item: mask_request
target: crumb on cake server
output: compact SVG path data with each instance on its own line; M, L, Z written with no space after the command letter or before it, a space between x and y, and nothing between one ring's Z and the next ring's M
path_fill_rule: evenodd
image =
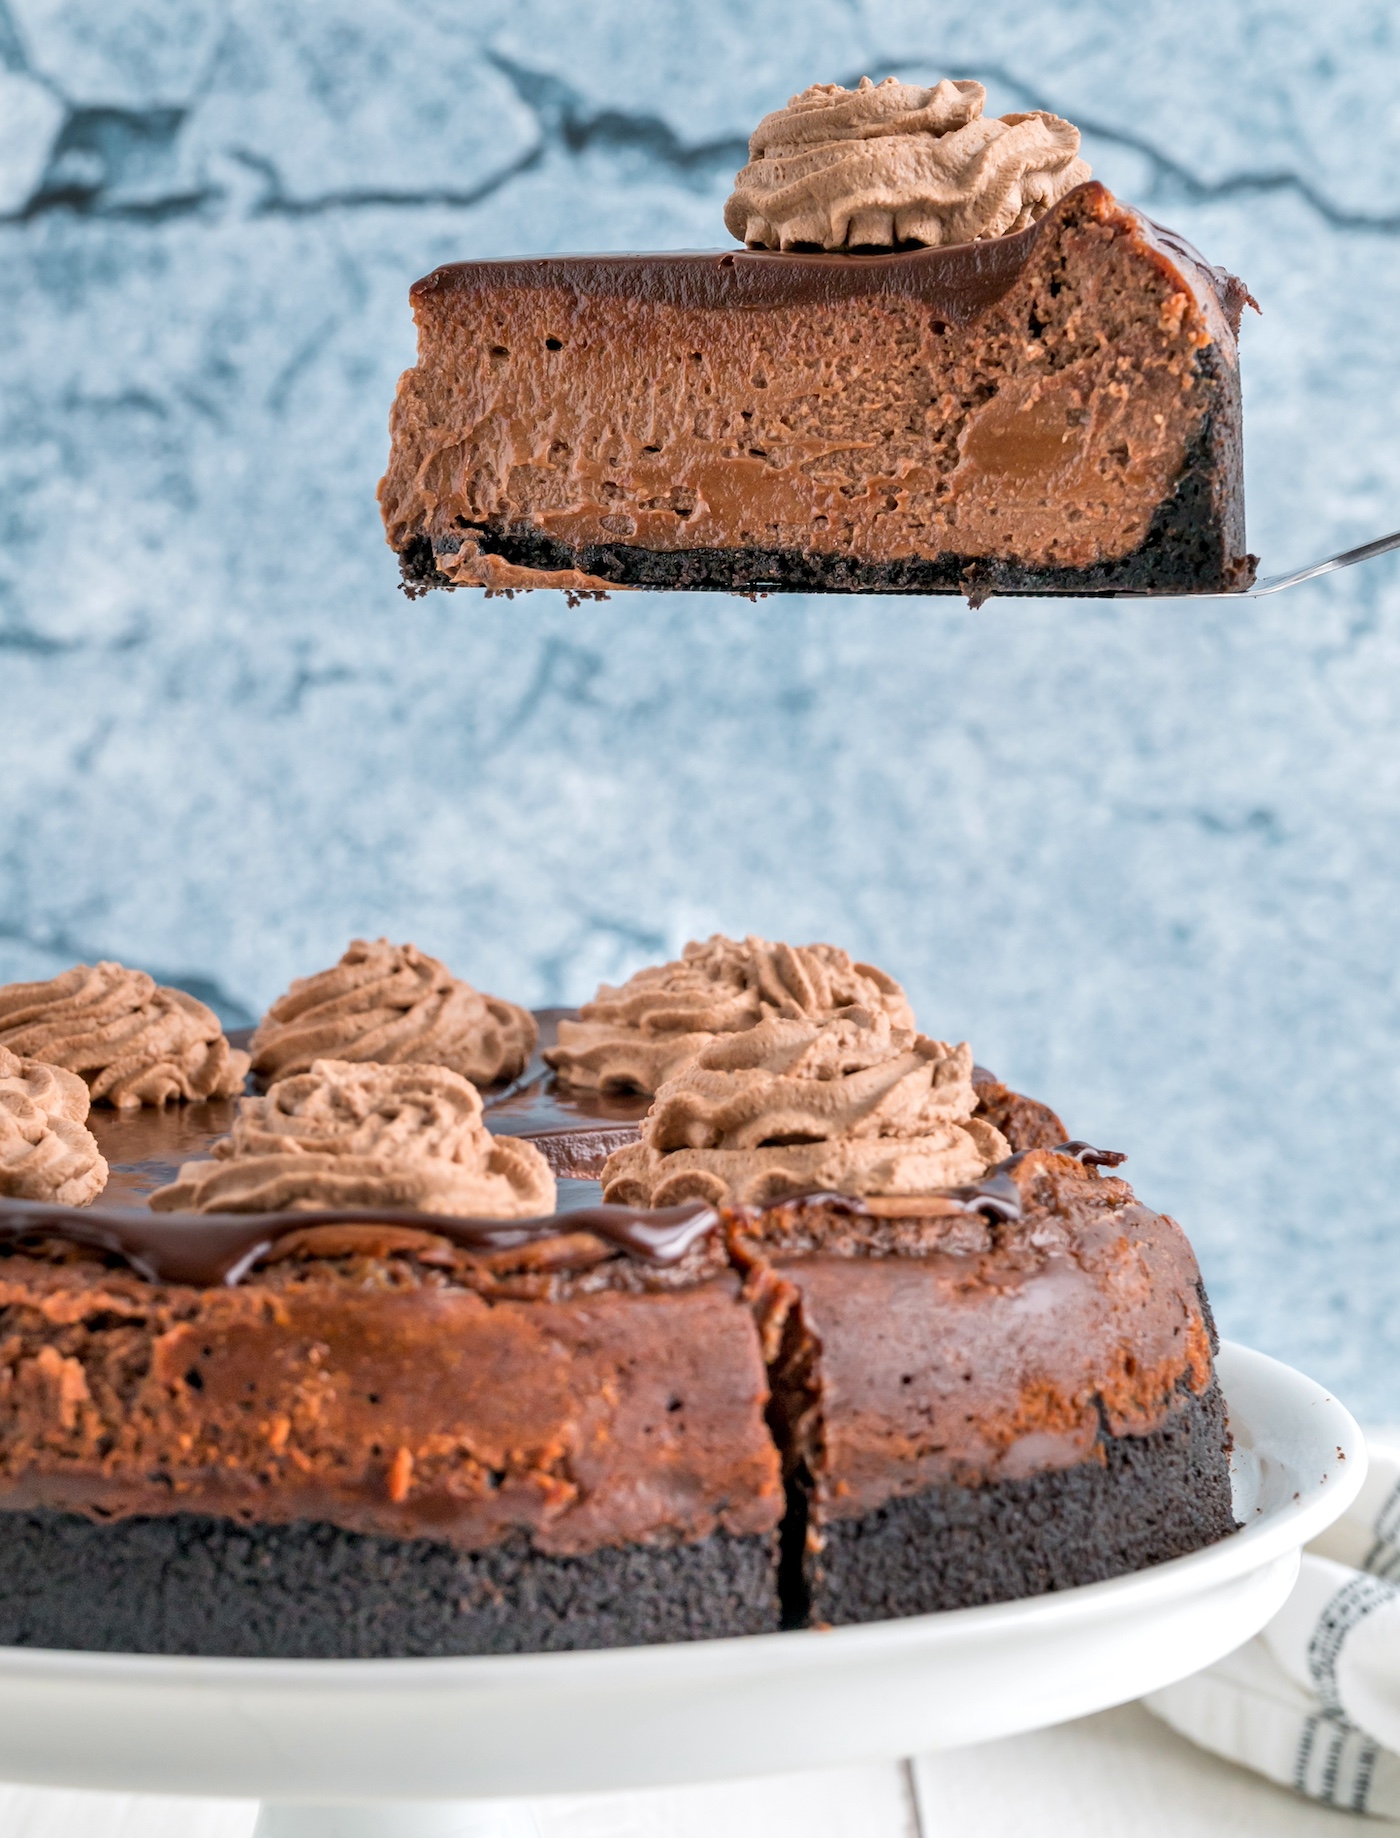
M419 361L400 381L380 507L409 592L461 585L601 592L620 587L877 593L1172 594L1244 590L1255 576L1245 539L1237 333L1245 287L1089 178L1072 125L1038 113L987 121L980 85L943 83L930 90L890 83L848 91L818 85L760 125L726 217L736 236L765 244L708 253L608 254L465 261L440 268L413 287Z

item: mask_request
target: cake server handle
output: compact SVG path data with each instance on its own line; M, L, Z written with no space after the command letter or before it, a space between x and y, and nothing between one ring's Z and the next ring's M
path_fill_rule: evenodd
M1400 530L1297 570L1259 580L1249 589L1230 592L1184 595L1179 597L1194 599L1222 599L1254 598L1274 594L1316 577L1366 561L1380 555L1400 548ZM1119 597L1141 599L1159 596L1127 595Z

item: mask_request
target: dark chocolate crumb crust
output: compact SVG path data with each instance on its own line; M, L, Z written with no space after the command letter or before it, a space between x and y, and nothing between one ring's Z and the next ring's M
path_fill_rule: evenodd
M98 1524L71 1512L0 1512L0 1645L215 1656L294 1658L370 1658L481 1655L664 1643L772 1631L779 1619L772 1537L715 1534L697 1543L602 1549L572 1558L543 1555L521 1533L485 1552L465 1552L429 1539L397 1540L360 1534L323 1522L251 1527L210 1515L181 1513Z

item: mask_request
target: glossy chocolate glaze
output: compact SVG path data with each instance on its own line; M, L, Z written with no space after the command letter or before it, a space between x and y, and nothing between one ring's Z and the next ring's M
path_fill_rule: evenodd
M459 289L553 287L579 294L614 294L678 306L714 309L823 305L867 294L913 294L953 325L968 324L1010 289L1030 256L1040 233L1040 224L1012 236L946 247L866 254L835 254L745 250L590 254L461 262L443 266L415 284L409 296L415 306L434 293Z
M555 1008L533 1011L540 1031L535 1052L521 1076L503 1089L483 1093L485 1121L492 1133L528 1137L545 1155L558 1178L596 1184L608 1155L637 1140L640 1123L652 1101L644 1094L608 1094L573 1090L559 1082L542 1057L544 1050L556 1043L558 1023L563 1018L577 1018L577 1009Z
M94 1105L86 1121L110 1167L107 1186L94 1204L99 1209L144 1207L152 1191L175 1180L183 1162L208 1158L214 1142L229 1133L237 1113L237 1100L223 1099L122 1112Z
M112 1171L106 1190L94 1205L81 1209L0 1199L0 1244L40 1232L115 1253L152 1280L211 1285L236 1283L279 1240L310 1226L384 1219L384 1211L324 1210L245 1215L151 1214L144 1206L151 1192L175 1179L182 1162L207 1157L215 1140L229 1132L237 1110L231 1098L123 1113L96 1105L87 1120ZM588 1231L624 1252L663 1267L677 1262L718 1220L712 1209L696 1205L656 1211L601 1205L597 1176L608 1154L634 1139L650 1099L569 1092L558 1085L539 1053L556 1039L558 1020L568 1009L537 1010L540 1038L534 1058L518 1080L483 1095L485 1122L494 1133L526 1137L538 1145L556 1172L559 1190L557 1213L534 1221L473 1220L394 1211L393 1223L432 1231L467 1249L491 1252L555 1237L562 1231ZM231 1045L246 1046L252 1029L228 1030Z
M150 1280L207 1286L238 1283L256 1261L281 1240L317 1225L384 1222L430 1232L470 1251L495 1252L559 1236L562 1230L590 1233L628 1254L664 1268L679 1262L692 1246L720 1223L720 1213L702 1202L652 1210L612 1205L586 1206L535 1220L462 1219L439 1214L352 1208L237 1215L153 1214L147 1210L101 1206L79 1209L55 1204L0 1201L0 1244L41 1234L113 1252ZM1021 1195L1009 1171L1023 1158L1018 1156L979 1182L933 1196L942 1211L976 1213L1006 1222L1022 1218ZM897 1216L906 1204L898 1198L874 1207L862 1196L817 1192L778 1202L778 1206L822 1206L862 1216L878 1211ZM1075 1141L1060 1150L1087 1165L1117 1166L1126 1157ZM917 1197L907 1207L917 1211Z
M1052 220L1044 218L1027 229L1009 236L939 248L918 247L888 252L844 253L750 250L623 252L477 260L445 264L412 285L409 300L415 308L437 293L549 287L580 296L607 295L711 310L824 305L872 294L911 295L952 326L968 325L1011 290ZM1138 213L1138 220L1155 247L1212 291L1235 333L1244 303L1255 304L1243 283L1224 269L1212 265L1183 237ZM1097 181L1076 189L1107 195Z
M152 1213L142 1204L155 1188L175 1179L181 1162L202 1157L233 1124L236 1100L215 1100L124 1114L96 1106L88 1119L112 1171L101 1199L87 1208L0 1199L0 1245L42 1234L114 1253L149 1280L208 1286L237 1284L277 1242L313 1226L384 1221L431 1232L469 1251L503 1251L575 1231L591 1233L618 1250L661 1268L673 1265L719 1223L720 1214L701 1202L654 1210L600 1204L596 1174L611 1151L636 1138L649 1098L568 1091L546 1067L540 1053L556 1040L559 1019L575 1010L536 1010L541 1037L530 1065L511 1085L483 1094L485 1119L492 1132L527 1137L544 1151L561 1183L557 1213L537 1220L485 1220L377 1209L325 1209L237 1215ZM1020 1195L1009 1173L997 1170L978 1183L935 1196L939 1211L977 1213L1006 1221L1020 1218ZM847 1194L798 1195L791 1204L824 1205L856 1215L871 1213L871 1202ZM1113 1166L1125 1158L1074 1141L1062 1148L1087 1164ZM874 1210L897 1216L905 1202L876 1202ZM244 1047L251 1030L228 1030L231 1044ZM976 1067L981 1083L994 1082L992 1073Z
M841 1192L820 1190L791 1196L762 1207L737 1207L730 1209L736 1217L748 1219L792 1209L822 1208L856 1217L917 1217L936 1206L938 1213L977 1213L994 1220L1015 1221L1022 1217L1021 1193L1007 1170L1015 1166L1020 1158L1014 1157L975 1183L941 1191L935 1195L878 1197L850 1195Z
M152 1280L206 1286L238 1283L254 1263L282 1239L322 1225L383 1223L430 1232L470 1251L496 1252L560 1236L562 1232L587 1232L631 1255L661 1267L679 1262L692 1245L720 1222L716 1210L700 1203L650 1211L607 1204L533 1220L466 1219L437 1214L384 1209L331 1209L252 1214L154 1214L149 1211L95 1206L83 1209L24 1201L0 1201L0 1244L43 1234L119 1254L140 1274Z
M1098 1149L1087 1143L1079 1140L1073 1140L1057 1145L1055 1152L1071 1156L1083 1165L1114 1168L1121 1165L1128 1159L1124 1152Z

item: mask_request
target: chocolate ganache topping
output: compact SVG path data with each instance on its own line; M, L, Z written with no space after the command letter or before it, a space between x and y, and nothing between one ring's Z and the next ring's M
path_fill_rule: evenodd
M724 214L730 233L753 248L841 250L964 243L1016 233L1029 227L1063 195L1092 176L1079 154L1079 130L1044 110L984 118L985 89L979 82L943 80L929 90L888 78L877 86L866 76L854 92L833 84L812 86L763 119L749 141L750 162L739 172Z
M444 964L410 944L354 940L334 968L294 982L265 1015L251 1040L254 1070L272 1079L306 1071L318 1059L445 1066L481 1086L516 1077L527 1064L536 1044L537 1028L530 1011L478 991L451 974Z
M233 1096L242 1090L248 1066L248 1054L231 1049L212 1010L182 990L156 985L148 974L106 960L94 966L79 965L47 982L11 984L0 989L0 1045L15 1053L78 1073L87 1083L93 1100L124 1109L163 1105L169 1101Z
M91 1102L87 1086L79 1075L34 1059L22 1058L0 1046L0 1195L77 1206L90 1202L106 1185L109 1168L85 1122Z
M523 1246L594 1239L615 1250L662 1269L676 1264L721 1223L719 1213L701 1203L651 1210L609 1205L575 1209L566 1215L523 1220L468 1218L394 1210L387 1220L383 1208L337 1208L218 1216L156 1215L143 1209L101 1206L79 1210L70 1205L0 1198L0 1245L20 1247L37 1238L89 1247L121 1257L146 1280L199 1286L238 1285L265 1254L291 1239L306 1246L322 1227L390 1227L397 1232L427 1232L468 1251L489 1255Z
M560 1020L557 1045L543 1055L565 1084L608 1092L638 1091L652 1095L684 1065L717 1038L748 1031L770 1018L818 1020L854 1005L885 1014L895 1026L913 1030L913 1014L899 984L881 970L853 961L843 949L827 944L793 946L749 936L741 943L716 933L704 943L688 942L679 960L641 970L618 989L603 984L592 1001L581 1007L579 1021Z
M231 1134L213 1145L213 1160L184 1163L176 1181L152 1193L149 1206L156 1212L228 1213L318 1210L328 1207L388 1208L479 1217L528 1218L552 1211L556 1197L555 1178L544 1156L527 1139L490 1135L482 1121L481 1095L465 1077L442 1066L364 1064L318 1059L309 1071L276 1082L264 1096L243 1098Z
M1005 1137L975 1112L971 1047L954 1047L893 1023L887 1012L853 1006L825 1020L771 1016L744 1032L713 1041L661 1087L642 1127L642 1140L611 1155L602 1174L606 1201L661 1206L689 1199L762 1206L792 1195L824 1190L859 1196L922 1195L974 1183L1011 1153Z

